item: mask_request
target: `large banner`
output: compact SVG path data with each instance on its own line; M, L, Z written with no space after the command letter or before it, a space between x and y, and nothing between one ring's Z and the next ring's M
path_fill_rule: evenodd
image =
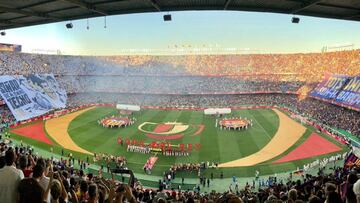
M15 117L18 121L24 120L38 116L44 114L53 109L61 108L65 108L66 104L67 96L65 90L59 86L59 85L52 74L44 74L40 75L36 74L34 75L20 76L9 76L11 75L0 76L0 92L1 96L5 101L7 105L12 112Z
M17 52L21 52L22 48L22 46L21 45L11 44L0 43L0 51L6 51Z
M348 106L354 107L358 109L360 109L360 76L359 76L352 78L338 95L336 99L337 102L340 103L344 104Z
M318 84L316 88L311 92L311 96L318 97L322 99L328 99L333 100L331 99L336 99L337 96L342 89L344 85L345 85L349 78L349 76L341 75L331 75L327 74L322 82Z

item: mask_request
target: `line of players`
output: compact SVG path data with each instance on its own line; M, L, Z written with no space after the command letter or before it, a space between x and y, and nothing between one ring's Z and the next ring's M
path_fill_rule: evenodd
M127 145L127 151L130 152L140 153L144 154L148 154L152 152L156 153L160 153L165 156L188 156L191 154L187 151L181 151L173 149L167 149L163 150L159 148L151 148L148 146L143 146L145 147L133 145Z

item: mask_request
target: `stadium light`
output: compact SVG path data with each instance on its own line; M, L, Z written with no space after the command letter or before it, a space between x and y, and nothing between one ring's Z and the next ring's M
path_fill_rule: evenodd
M296 17L293 17L291 22L297 24L300 22L300 18Z
M163 20L166 21L172 21L172 17L171 14L167 14L163 16Z
M66 26L67 29L72 29L73 28L73 24L71 23L67 23Z

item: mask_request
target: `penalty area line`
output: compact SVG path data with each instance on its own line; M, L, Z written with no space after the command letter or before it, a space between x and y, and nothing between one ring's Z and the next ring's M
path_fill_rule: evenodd
M250 113L251 116L255 121L261 128L266 134L269 139L271 140L272 138L262 125L258 122L254 115Z

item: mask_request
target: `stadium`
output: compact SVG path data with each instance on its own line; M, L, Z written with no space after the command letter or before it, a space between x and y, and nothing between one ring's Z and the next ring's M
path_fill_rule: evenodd
M360 49L356 48L357 43L322 47L322 51L302 51L284 44L270 45L269 52L238 48L224 49L217 45L194 45L190 43L169 45L161 50L157 47L110 53L103 50L99 37L89 38L96 50L90 54L44 53L22 50L33 44L20 39L52 25L57 26L66 24L72 35L88 40L87 34L75 26L78 19L89 30L89 18L95 18L96 25L104 18L104 29L118 20L109 16L123 14L119 21L135 13L150 19L154 14L143 14L149 12L162 13L164 22L183 26L175 20L193 14L173 15L169 12L189 10L230 10L234 12L255 11L254 16L261 15L257 12L282 13L295 24L326 18L323 23L330 27L334 24L349 23L357 31L360 6L352 1L344 1L342 6L331 0L317 1L216 1L212 2L190 1L186 3L151 0L147 2L115 1L32 1L27 4L22 1L1 2L0 24L4 41L0 37L0 82L1 110L0 202L217 202L360 202L359 157L360 137ZM152 37L146 35L147 42L138 41L135 31L128 41L134 46L150 43ZM64 31L57 31L65 35L62 39L58 35L53 39L73 42ZM47 37L44 33L38 40L44 48ZM113 30L105 35L118 39L117 32ZM293 51L277 51L274 47L283 47ZM164 40L174 40L177 36L164 36ZM304 42L300 47L305 50L311 47ZM70 42L65 42L64 49L69 49ZM92 45L82 45L87 52ZM115 50L122 46L114 41ZM327 41L339 38L329 35ZM200 18L203 11L194 11ZM297 15L306 16L304 22ZM226 36L219 39L225 41Z

